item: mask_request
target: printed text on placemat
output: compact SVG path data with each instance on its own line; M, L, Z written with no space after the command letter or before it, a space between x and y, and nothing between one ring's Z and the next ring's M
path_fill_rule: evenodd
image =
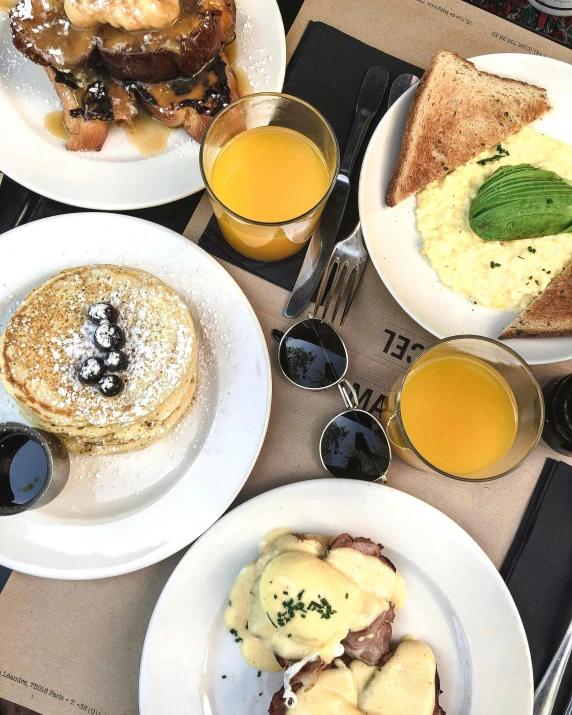
M402 329L395 325L391 325L383 330L381 348L373 354L380 359L381 367L379 378L372 381L371 377L354 379L353 386L357 394L359 407L380 418L383 401L387 393L395 382L405 371L415 358L424 350L428 343L420 337L404 335Z
M75 699L67 697L42 684L27 680L6 670L0 669L0 676L20 685L24 688L41 693L56 700L61 701L62 705L65 704L89 715L107 715L105 712L91 706Z

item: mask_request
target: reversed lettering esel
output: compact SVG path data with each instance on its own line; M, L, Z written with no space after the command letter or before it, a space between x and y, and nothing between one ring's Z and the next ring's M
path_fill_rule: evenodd
M388 339L382 351L389 354L389 356L401 360L405 358L407 363L411 363L414 358L411 354L406 354L408 349L415 352L424 350L425 346L416 342L412 344L412 339L385 328L384 332L388 334ZM396 343L394 352L389 353L393 343L396 336L398 340Z

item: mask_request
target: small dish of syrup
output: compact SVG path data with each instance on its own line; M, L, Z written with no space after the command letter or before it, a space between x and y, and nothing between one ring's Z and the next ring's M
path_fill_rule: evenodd
M19 423L2 423L0 427L0 516L7 516L19 513L31 508L37 508L47 503L60 493L67 480L69 473L69 458L61 443L52 436Z
M0 504L4 506L25 504L33 499L42 489L48 475L48 460L41 445L25 435L19 434L5 436L0 442Z

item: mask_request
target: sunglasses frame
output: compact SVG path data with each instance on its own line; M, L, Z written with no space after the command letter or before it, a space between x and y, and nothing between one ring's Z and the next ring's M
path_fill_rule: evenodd
M384 428L379 420L368 412L358 407L358 399L354 388L345 377L349 367L349 357L345 343L333 325L316 317L309 317L292 325L287 331L283 333L279 341L278 352L278 363L283 375L290 383L299 388L314 392L325 390L338 386L342 398L347 409L333 417L323 429L319 443L320 460L326 472L336 478L325 465L322 454L322 441L327 430L333 422L350 413L363 413L377 424L385 438L388 450L388 464L386 470L375 479L369 480L360 479L356 481L366 481L370 483L379 483L386 484L388 472L392 462L392 456L391 444ZM337 381L327 386L313 388L301 385L292 380L285 372L280 359L280 353L284 341L291 331L299 325L310 320L327 325L337 336L344 350L346 365L343 373Z
M292 325L281 337L278 348L278 360L279 366L283 374L289 382L299 388L314 392L325 390L340 384L345 378L349 365L349 358L346 346L343 340L336 329L330 323L315 317L309 317ZM325 324L333 331L339 340L344 350L345 358L345 368L342 374L338 380L328 385L320 387L309 387L301 385L291 379L284 369L281 362L280 355L283 343L291 331L302 323L309 321L315 321L320 324Z

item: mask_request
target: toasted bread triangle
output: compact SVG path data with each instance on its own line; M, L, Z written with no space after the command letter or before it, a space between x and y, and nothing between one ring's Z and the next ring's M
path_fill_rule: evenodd
M477 70L474 64L449 51L442 51L435 55L417 88L408 117L400 151L387 192L386 201L388 206L393 206L438 178L468 161L489 146L493 146L541 116L551 108L545 89L519 81L504 78Z
M541 294L502 332L498 339L504 340L513 338L540 337L557 337L572 336L572 262L560 276L554 279Z

